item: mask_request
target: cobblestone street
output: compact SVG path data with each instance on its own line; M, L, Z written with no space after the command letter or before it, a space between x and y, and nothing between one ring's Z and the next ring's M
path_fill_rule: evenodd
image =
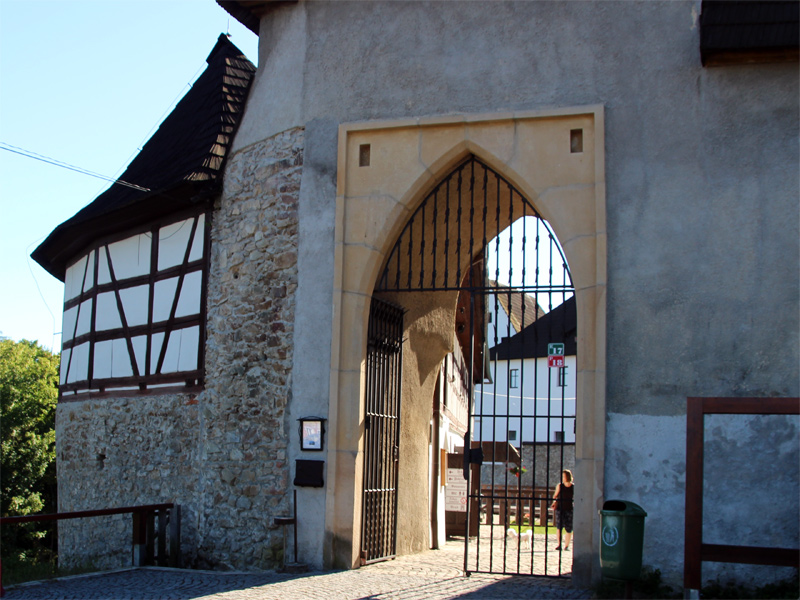
M6 590L5 600L176 600L205 598L214 600L389 599L408 600L466 598L477 600L528 598L557 599L592 598L591 591L573 588L569 578L544 578L502 575L474 574L469 577L463 576L463 541L452 540L442 549L370 565L357 570L292 574L270 572L258 573L219 572L153 568L130 569L93 575L78 576L47 582L26 584ZM563 564L571 563L571 553L564 553Z

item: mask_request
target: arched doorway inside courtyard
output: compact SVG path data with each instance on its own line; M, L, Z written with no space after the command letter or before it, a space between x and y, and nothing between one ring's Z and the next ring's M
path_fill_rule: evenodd
M368 330L364 415L365 421L361 554L362 565L427 546L438 547L447 536L464 539L464 571L566 577L572 570L571 547L558 551L551 504L563 469L574 469L576 394L576 320L574 290L567 262L553 231L528 199L510 182L471 153L434 186L407 221L386 260L373 293ZM410 368L403 371L403 345Z

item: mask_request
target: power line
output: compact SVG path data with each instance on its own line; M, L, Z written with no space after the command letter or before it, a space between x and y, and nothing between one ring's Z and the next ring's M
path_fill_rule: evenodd
M0 142L0 149L4 150L69 170L101 179L130 188L145 192L152 191L148 188L144 187L118 179L100 174L43 155L8 144L4 142Z

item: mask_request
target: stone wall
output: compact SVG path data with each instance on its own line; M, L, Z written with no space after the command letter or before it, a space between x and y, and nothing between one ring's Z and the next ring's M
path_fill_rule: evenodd
M521 475L520 485L527 487L542 487L546 486L552 489L561 481L561 469L575 470L575 444L569 444L560 445L524 443L522 447L522 465L528 470ZM506 473L510 465L502 464L491 465L487 463L483 466L481 475L482 485L503 485L507 484L517 486L516 477L509 473L506 479Z
M192 563L198 536L198 499L202 489L202 478L198 462L199 448L199 407L193 394L176 394L146 397L96 399L60 403L57 408L56 426L59 512L113 508L136 505L175 502L182 506L182 540L185 559ZM59 557L62 568L89 564L100 569L131 566L131 550L132 518L130 514L59 521Z
M303 158L303 129L294 129L247 148L231 158L222 198L218 202L210 225L212 245L207 303L206 389L201 393L79 400L59 403L57 414L59 512L169 502L182 505L182 552L186 566L221 568L270 568L282 562L283 532L272 524L275 516L290 514L287 407L290 401L294 311L297 276L298 198ZM99 569L131 565L131 519L130 515L60 522L60 555L63 567L90 563Z
M303 129L296 129L276 135L233 156L227 169L223 195L216 208L211 232L212 246L208 301L208 336L206 350L206 387L201 409L201 422L203 433L204 502L201 523L203 535L198 552L202 563L214 567L244 568L276 566L281 560L283 533L272 524L275 516L290 514L287 407L290 400L294 310L297 279L298 196L302 166Z

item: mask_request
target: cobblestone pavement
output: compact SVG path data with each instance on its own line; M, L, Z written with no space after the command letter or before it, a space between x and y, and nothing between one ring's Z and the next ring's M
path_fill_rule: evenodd
M253 573L184 570L153 567L123 570L92 575L77 576L46 582L25 584L6 590L5 600L182 600L187 599L240 600L306 600L323 599L371 600L383 599L416 600L466 598L473 600L526 598L531 599L551 599L592 598L591 591L573 588L568 578L543 578L481 574L463 577L463 541L449 541L443 549L374 564L356 570L291 574L271 572Z

